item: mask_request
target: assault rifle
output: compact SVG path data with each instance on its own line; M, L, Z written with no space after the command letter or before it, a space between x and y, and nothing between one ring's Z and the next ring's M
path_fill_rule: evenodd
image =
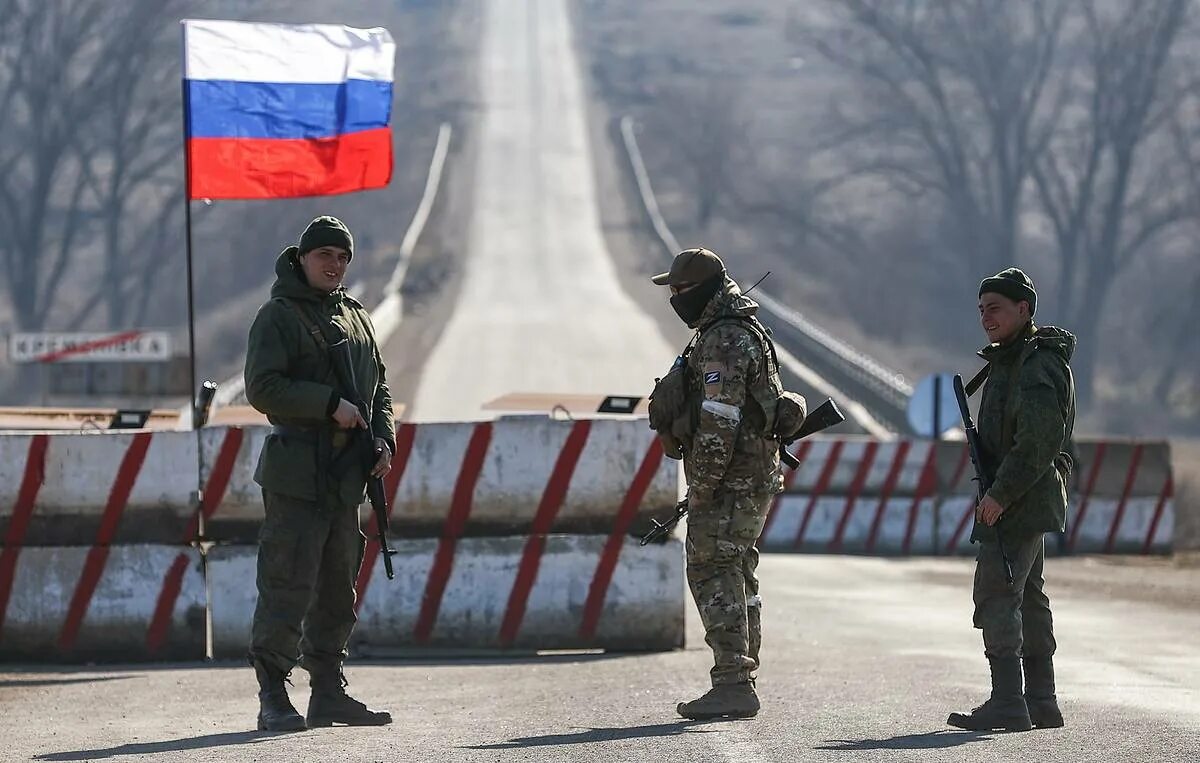
M780 457L782 462L794 470L800 467L800 461L787 449L792 443L845 421L845 417L831 397L806 416L800 428L795 435L780 444Z
M974 480L977 484L977 503L983 499L991 485L992 481L982 459L982 449L979 434L971 416L962 377L956 374L953 380L953 386L962 419L971 461L976 475ZM1003 564L1006 581L1011 586L1013 582L1013 575L1010 561L1005 549L998 525L994 529Z
M387 536L389 523L387 499L382 479L369 474L383 452L375 446L374 436L369 428L370 410L362 398L357 386L347 339L344 337L330 346L333 363L340 385L351 401L358 409L364 421L368 423L368 428L353 428L346 433L351 437L348 447L353 451L349 455L359 458L367 474L367 494L376 522L377 536L388 580L395 579L391 557L399 552L390 548Z
M800 428L795 435L780 444L780 457L782 462L792 469L799 468L801 462L786 449L792 443L846 421L844 416L831 397L807 415ZM674 515L663 523L651 518L652 529L641 538L640 545L644 546L652 542L665 538L688 511L688 500L685 498L676 504Z

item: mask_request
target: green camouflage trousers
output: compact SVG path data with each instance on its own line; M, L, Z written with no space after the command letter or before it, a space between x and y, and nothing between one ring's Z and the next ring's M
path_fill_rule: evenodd
M1043 569L1045 556L1043 534L1020 540L1006 540L1005 545L1014 579L1010 587L1006 581L998 543L981 541L978 552L973 591L975 608L973 626L982 630L985 652L988 657L1005 657L1009 656L1042 657L1052 656L1056 650L1050 601L1044 591Z
M357 508L323 509L318 504L263 490L265 519L260 532L257 571L258 599L252 626L250 659L259 659L287 673L301 660L304 667L320 664L340 664L347 654L346 646L357 619L355 612L355 584L365 548L365 537L360 529Z
M761 641L761 600L759 596L759 582L755 574L760 554L754 545L762 531L773 496L718 495L714 501L689 507L687 538L687 579L705 630L707 642L714 654L714 666L710 672L713 685L746 682L758 666Z

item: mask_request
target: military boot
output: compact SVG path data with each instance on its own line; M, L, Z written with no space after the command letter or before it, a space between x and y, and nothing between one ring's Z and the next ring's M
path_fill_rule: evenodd
M259 695L260 709L257 720L257 730L276 731L297 731L306 729L305 722L290 701L285 686L286 674L268 666L260 660L250 662L254 668L260 689Z
M1022 690L1022 671L1020 658L1014 655L1009 657L989 658L992 680L992 692L990 698L968 714L951 713L947 721L948 725L967 730L980 731L994 730L1027 731L1033 727Z
M362 703L349 696L345 690L347 682L340 666L314 666L309 668L311 677L310 684L312 689L306 718L309 728L328 727L336 723L353 726L378 726L390 724L393 719L388 712L370 710Z
M754 717L761 707L752 680L743 683L723 684L716 685L704 695L696 700L677 704L677 713L686 718L700 720L724 717L737 718L745 718Z
M1023 659L1025 682L1025 698L1033 726L1037 728L1058 728L1064 726L1064 720L1056 700L1054 671L1052 657L1027 657Z

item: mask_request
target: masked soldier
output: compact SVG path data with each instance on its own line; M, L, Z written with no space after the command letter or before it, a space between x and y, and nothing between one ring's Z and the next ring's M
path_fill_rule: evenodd
M990 342L979 354L988 364L967 387L969 394L986 379L977 419L985 467L992 478L991 486L979 503L971 541L980 543L974 580L974 626L982 630L985 653L990 663L993 688L989 699L968 714L951 713L948 724L970 730L1024 730L1064 725L1056 700L1052 658L1056 649L1050 603L1044 591L1044 533L1064 531L1071 460L1067 453L1075 416L1074 382L1069 364L1077 340L1069 332L1053 327L1038 328L1032 323L1038 299L1032 280L1019 269L1010 268L983 280L978 293L981 324ZM1011 567L1013 583L1006 582L1005 562Z
M659 432L669 456L683 459L688 486L687 579L714 655L711 690L697 700L678 704L678 714L692 719L755 716L760 706L753 680L759 662L761 603L755 571L759 559L755 543L763 528L772 497L782 489L778 440L773 431L782 388L769 334L755 316L759 306L727 275L723 261L707 249L689 249L675 256L669 272L653 277L654 284L670 286L672 308L697 333L670 373L657 384L651 403L651 426Z
M333 724L380 725L392 722L387 712L373 712L346 694L343 668L347 644L355 623L355 584L366 542L359 527L358 506L363 501L367 474L382 477L389 469L394 446L392 402L370 319L362 305L347 295L342 283L354 252L351 232L335 217L317 217L302 234L298 246L289 246L277 257L271 299L260 308L250 330L245 368L246 399L266 416L275 427L264 443L254 478L262 488L266 516L260 533L257 574L258 595L249 656L260 686L259 730L296 730ZM284 681L298 662L309 672L312 691L306 718L301 718L287 696ZM357 390L341 389L329 347L344 337L348 344ZM349 443L352 428L365 428L373 435L379 457L375 464L355 463ZM368 421L351 399L369 401Z

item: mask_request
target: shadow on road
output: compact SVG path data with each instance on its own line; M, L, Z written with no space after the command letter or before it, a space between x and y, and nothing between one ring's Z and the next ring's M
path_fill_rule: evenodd
M955 747L975 742L989 741L993 738L985 732L971 731L952 731L943 729L931 732L898 736L884 739L846 740L830 740L824 745L815 748L821 750L848 751L942 749Z
M618 741L629 739L679 736L686 733L711 733L710 730L692 728L709 722L695 721L678 721L678 722L641 726L606 728L592 728L573 733L557 734L517 738L503 742L479 745L465 745L460 749L494 750Z
M34 756L33 760L50 761L85 761L122 756L129 756L176 752L265 742L277 737L299 732L273 732L246 731L215 734L158 742L132 743L104 749L67 751Z
M105 676L70 678L39 678L21 679L17 678L0 680L0 689L11 688L28 688L50 686L58 686L70 684L81 684L123 680L137 676L125 675L118 676Z

